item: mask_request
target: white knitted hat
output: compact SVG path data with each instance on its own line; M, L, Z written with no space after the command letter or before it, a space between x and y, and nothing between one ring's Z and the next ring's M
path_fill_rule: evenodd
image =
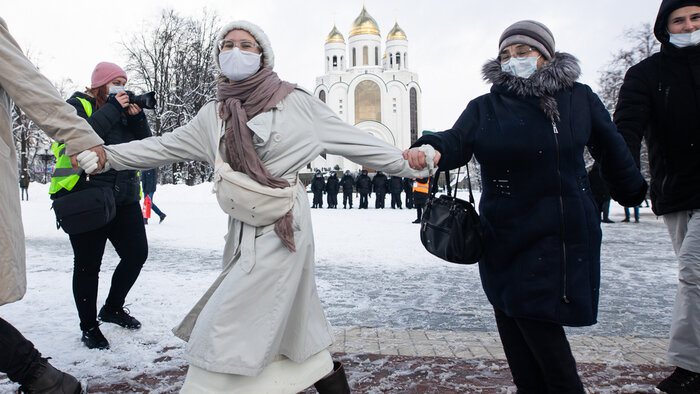
M244 30L251 34L260 46L262 51L263 67L268 67L272 69L274 66L274 54L268 37L260 27L250 22L242 20L231 22L221 28L216 37L213 52L213 60L220 71L219 56L220 51L218 47L218 42L224 38L231 30Z

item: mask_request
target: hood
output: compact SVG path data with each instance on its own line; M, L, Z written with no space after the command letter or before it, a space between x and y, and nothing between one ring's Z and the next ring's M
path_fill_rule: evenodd
M659 42L663 45L669 45L670 36L667 30L667 21L670 14L677 9L687 6L700 6L700 0L690 1L692 0L663 0L658 13L654 27L654 33Z
M504 91L500 93L507 93L518 96L528 96L540 98L540 106L550 119L559 120L558 106L553 96L558 91L572 87L579 77L581 72L578 60L568 53L556 52L551 62L528 78L522 78L502 71L500 62L496 59L489 60L482 68L483 79L493 84L492 91Z

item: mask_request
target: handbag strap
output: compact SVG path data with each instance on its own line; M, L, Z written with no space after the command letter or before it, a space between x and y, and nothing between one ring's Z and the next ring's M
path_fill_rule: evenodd
M429 200L434 199L438 189L438 184L439 176L441 172L438 168L433 181L433 177L429 177L429 183L432 182L434 183L429 187ZM473 194L471 183L468 162L466 166L467 177L469 194L469 202L473 205L475 204L475 200ZM457 189L461 168L458 168L457 179L452 197L456 199L457 193ZM449 182L450 180L446 178L446 182Z

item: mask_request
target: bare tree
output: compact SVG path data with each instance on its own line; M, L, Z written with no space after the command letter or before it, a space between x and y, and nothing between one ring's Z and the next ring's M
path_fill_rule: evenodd
M187 123L194 117L201 107L214 97L216 87L213 62L211 56L218 17L215 13L204 10L199 19L181 17L171 8L162 11L159 22L153 24L154 28L150 31L136 34L130 41L121 43L128 55L127 70L133 73L131 83L147 91L155 91L158 104L154 111L149 111L149 117L154 135L161 135ZM191 185L212 179L212 169L206 163L194 162L184 162L161 168L160 182L177 183L184 180L187 184Z

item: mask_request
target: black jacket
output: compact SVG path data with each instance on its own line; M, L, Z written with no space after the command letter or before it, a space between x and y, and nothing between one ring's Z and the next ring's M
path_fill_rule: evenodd
M328 177L326 184L326 192L329 194L337 194L339 190L339 181L336 175L334 174Z
M352 193L355 182L352 176L350 175L344 175L340 181L340 186L341 184L344 193Z
M368 194L371 192L372 188L372 181L369 177L368 175L363 173L359 176L358 177L355 182L356 184L356 188L358 192L364 194Z
M644 200L646 184L623 140L602 103L589 87L576 82L580 73L576 59L564 53L556 53L550 64L526 79L502 72L498 60L489 61L483 68L484 78L493 83L490 93L472 100L451 130L421 137L415 144L429 143L442 153L439 169L448 170L463 166L474 156L481 165L482 191L479 207L484 233L484 254L479 264L482 284L490 303L511 317L534 319L572 326L590 325L596 323L600 281L600 256L601 240L600 215L591 193L583 156L586 147L601 164L603 176L611 186L611 195L624 205L634 206Z
M151 136L151 131L143 111L133 116L126 114L117 103L109 101L97 110L94 98L80 92L75 92L67 102L75 107L78 115L87 120L94 130L104 141L106 145L118 144L146 138ZM117 171L113 169L101 174L90 175L88 182L84 174L72 190L79 190L86 187L105 186L111 188L114 192L116 204L121 205L140 201L140 181L136 170L129 170ZM88 117L82 103L77 97L88 100L92 107L92 115ZM59 196L65 190L60 190L55 196Z
M373 189L375 193L387 193L389 189L389 182L387 177L383 173L381 174L377 173L372 180Z
M322 176L315 176L311 184L311 190L314 194L326 192L326 187L324 179Z
M651 179L650 194L653 212L658 215L684 210L700 209L700 46L679 48L669 43L669 36L666 29L668 15L681 6L689 5L685 0L663 0L654 29L656 37L662 44L661 51L630 68L627 73L620 91L614 119L619 131L623 136L638 164L642 139L646 138L648 148Z
M392 194L393 193L401 193L403 189L403 181L402 177L398 176L391 176L390 180L389 181L390 185L389 188Z

